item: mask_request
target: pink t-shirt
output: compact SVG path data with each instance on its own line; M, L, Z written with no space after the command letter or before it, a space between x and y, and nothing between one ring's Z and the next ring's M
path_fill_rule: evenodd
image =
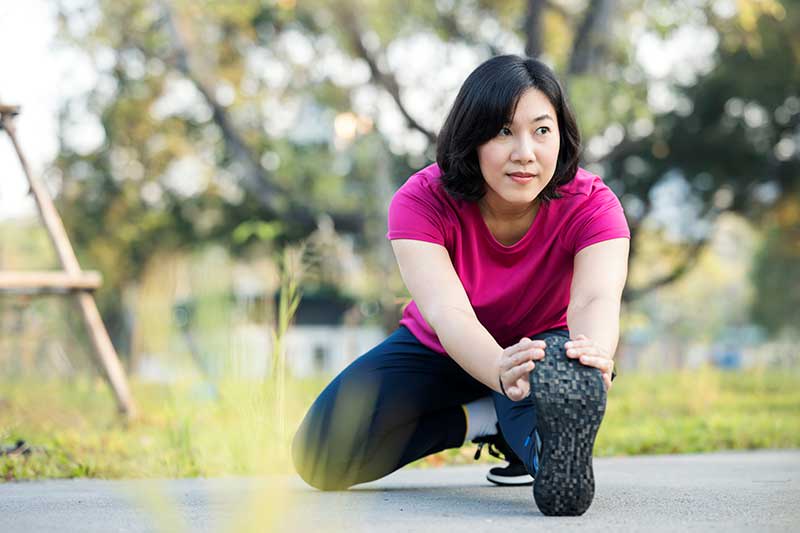
M630 232L619 200L600 178L580 168L574 179L558 189L563 198L541 203L537 214L527 233L515 244L507 247L497 241L486 226L477 203L454 199L441 186L439 165L433 164L412 175L393 197L388 212L388 239L413 239L442 245L446 248L478 319L501 346L506 347L518 342L521 337L534 335L553 328L565 328L575 253L588 245L615 238L630 238ZM414 301L405 308L400 324L405 325L422 344L439 353L446 354L436 334L423 318Z

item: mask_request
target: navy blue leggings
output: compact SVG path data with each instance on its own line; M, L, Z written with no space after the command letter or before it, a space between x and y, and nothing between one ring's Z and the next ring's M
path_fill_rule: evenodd
M432 351L420 343L406 327L400 326L384 341L351 363L321 393L311 406L294 437L292 455L296 470L307 483L322 490L337 490L380 478L419 458L447 449L460 447L465 440L466 422L462 405L488 395L492 396L502 432L512 449L522 460L529 472L534 473L534 447L531 442L536 424L536 417L531 398L513 402L474 379L451 358ZM567 330L557 328L530 338L540 339L553 335L569 336Z

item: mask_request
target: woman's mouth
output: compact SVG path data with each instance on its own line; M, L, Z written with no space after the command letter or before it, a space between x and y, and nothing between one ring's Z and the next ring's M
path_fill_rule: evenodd
M529 173L512 173L507 175L516 182L521 184L528 183L533 180L535 176Z

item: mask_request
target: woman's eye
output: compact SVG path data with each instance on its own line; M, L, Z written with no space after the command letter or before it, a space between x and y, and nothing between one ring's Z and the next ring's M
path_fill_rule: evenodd
M544 134L550 131L551 130L547 127L544 126L537 128L536 132L542 134Z
M512 132L511 131L508 127L502 127L498 135L500 136L504 136L511 135Z

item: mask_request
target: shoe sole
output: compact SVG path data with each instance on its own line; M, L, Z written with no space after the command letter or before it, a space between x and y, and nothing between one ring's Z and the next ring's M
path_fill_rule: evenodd
M558 336L546 338L545 358L537 362L530 376L531 388L538 421L538 429L542 444L542 450L533 488L534 499L540 511L547 516L581 516L589 507L593 499L595 486L592 463L592 453L596 435L604 416L606 404L606 393L600 370L581 364L578 360L567 358L564 346L568 339Z
M504 476L496 476L490 473L488 473L486 477L487 480L497 485L504 486L522 486L533 485L534 481L530 475L512 476L514 477Z

